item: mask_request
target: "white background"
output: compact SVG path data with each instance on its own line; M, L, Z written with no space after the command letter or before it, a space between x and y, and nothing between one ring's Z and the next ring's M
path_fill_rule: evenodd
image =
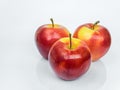
M119 46L120 46L120 0L0 0L0 90L67 90L120 90L120 61L119 56L120 50ZM93 63L92 64L89 70L85 75L74 81L64 81L58 78L53 72L50 67L48 62L42 58L37 49L35 45L34 39L34 35L37 28L41 25L45 24L50 23L50 17L54 18L54 21L68 28L71 33L75 32L74 31L79 25L90 22L94 22L99 19L101 22L100 24L108 28L111 34L112 40L111 48L107 54L97 62Z

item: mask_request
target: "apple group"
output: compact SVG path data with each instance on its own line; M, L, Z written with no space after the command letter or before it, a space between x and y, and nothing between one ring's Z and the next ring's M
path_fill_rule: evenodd
M52 23L50 24L46 24L39 27L35 33L35 39L36 45L41 55L47 60L48 60L51 67L55 73L58 77L64 80L74 80L78 78L84 74L89 70L91 63L96 61L103 57L108 51L110 47L111 43L111 36L108 30L104 26L98 25L99 21L98 21L94 23L87 23L79 26L75 31L72 36L67 28L63 26L58 24L54 24L53 19L50 19Z

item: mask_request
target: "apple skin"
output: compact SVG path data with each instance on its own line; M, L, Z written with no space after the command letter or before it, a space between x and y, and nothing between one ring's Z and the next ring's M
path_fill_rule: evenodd
M98 60L105 55L108 51L110 47L111 43L111 36L108 30L103 26L99 25L95 25L91 23L86 23L88 24L84 24L78 27L75 32L74 31L73 37L78 38L86 42L88 46L90 49L92 57L92 60L93 62ZM93 29L93 25L94 27Z
M69 35L69 31L64 27L60 25L56 24L55 24L53 28L52 24L46 24L41 26L37 29L37 30L35 34L35 41L38 49L41 55L46 59L48 59L48 54L51 47L56 41L63 37L68 37Z
M72 38L72 45L73 49L70 49L69 46L70 42L69 44L69 38L62 38L56 42L55 43L51 48L49 53L48 60L53 70L59 78L60 78L64 80L74 80L81 76L88 71L89 68L91 63L91 56L90 51L86 44L87 43L85 43L79 39L75 38Z

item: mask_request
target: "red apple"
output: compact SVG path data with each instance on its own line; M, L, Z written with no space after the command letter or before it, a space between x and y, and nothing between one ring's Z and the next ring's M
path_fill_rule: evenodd
M58 77L64 80L72 80L76 79L88 71L89 68L91 63L91 56L90 51L86 44L87 43L85 43L79 39L75 38L68 39L70 38L68 37L64 38L62 38L53 44L53 45L50 50L48 58L50 65Z
M89 23L79 26L76 30L73 36L73 37L81 39L81 40L85 41L90 49L92 57L92 61L96 61L98 60L106 54L110 47L111 43L111 36L109 32L104 26L98 25L99 21L98 20L95 24Z
M37 47L41 55L46 59L48 59L48 54L51 47L57 40L63 37L68 37L69 35L69 31L64 27L60 25L56 24L54 24L53 19L50 19L52 23L53 24L47 24L40 26L37 30L35 34L35 39Z

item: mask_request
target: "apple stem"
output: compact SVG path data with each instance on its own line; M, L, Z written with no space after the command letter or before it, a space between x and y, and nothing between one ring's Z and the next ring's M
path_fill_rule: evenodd
M93 31L95 27L99 22L100 24L100 21L96 21L93 25L92 27Z
M52 26L54 29L54 23L53 18L50 18L51 24L52 22Z
M70 50L72 47L72 42L71 33L69 33L69 37L70 43Z

